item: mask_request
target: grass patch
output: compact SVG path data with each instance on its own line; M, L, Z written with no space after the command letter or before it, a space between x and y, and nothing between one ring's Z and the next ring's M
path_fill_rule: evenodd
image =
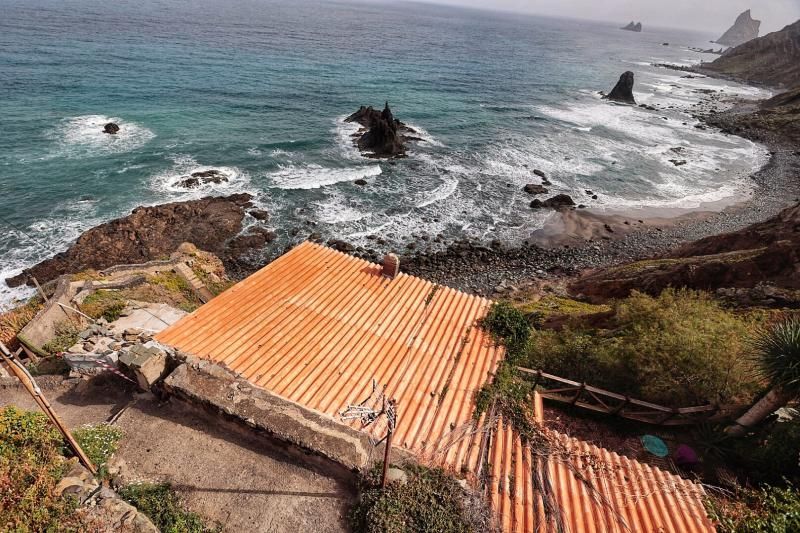
M179 497L169 484L156 484L144 483L128 485L119 491L120 496L138 509L149 518L162 533L200 533L220 531L219 527L208 527L198 514L183 509Z
M105 277L97 271L93 269L88 269L72 275L70 278L71 281L96 281L101 280Z
M42 346L42 350L53 355L66 351L73 345L78 342L81 329L73 323L69 321L65 321L55 324L55 337Z
M170 271L166 272L161 272L148 277L148 282L154 286L162 288L172 296L177 306L184 311L191 312L197 309L202 303L186 280L175 272Z
M547 295L535 301L527 302L519 306L520 311L526 315L539 315L543 317L570 315L587 315L603 313L611 310L611 307L607 305L595 305L566 298L553 295Z
M127 304L127 300L117 291L103 290L97 290L85 298L79 308L82 312L95 319L104 318L107 322L112 322L120 318L122 312L125 308Z
M73 436L101 474L104 478L105 470L105 465L112 455L117 451L122 434L120 429L108 424L101 424L97 425L87 425L73 431Z
M76 508L76 501L55 496L54 491L56 485L65 473L68 463L62 454L63 448L62 437L42 413L24 411L10 406L0 410L0 529L19 533L42 532L80 531L80 520L73 514Z
M440 469L431 469L419 466L404 466L403 470L408 474L407 484L392 483L383 491L380 487L380 466L378 465L361 480L361 497L350 512L351 528L357 533L413 533L418 532L445 533L485 531L489 514L482 506L475 507L469 503L470 497L457 481Z

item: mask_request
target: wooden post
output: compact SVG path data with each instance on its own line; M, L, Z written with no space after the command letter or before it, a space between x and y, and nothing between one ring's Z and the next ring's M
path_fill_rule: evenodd
M396 420L397 416L396 411L396 400L389 400L390 410L387 412L388 428L386 439L385 452L383 464L381 483L381 489L385 489L387 485L388 467L389 463L394 431L396 424Z
M47 304L49 300L44 292L37 279L36 278L32 276L31 279L36 287L37 291L42 298L45 304Z
M61 433L80 461L94 476L97 472L96 468L66 427L56 414L27 370L15 357L1 341L0 344L0 356L10 369L20 381L42 410Z

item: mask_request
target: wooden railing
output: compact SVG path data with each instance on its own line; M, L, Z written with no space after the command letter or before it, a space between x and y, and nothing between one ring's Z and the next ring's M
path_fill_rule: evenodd
M646 423L669 426L688 425L730 419L743 410L746 406L723 406L711 404L702 406L679 408L671 408L632 398L596 387L546 373L542 371L518 367L519 371L534 380L534 386L543 398L579 407L585 409Z

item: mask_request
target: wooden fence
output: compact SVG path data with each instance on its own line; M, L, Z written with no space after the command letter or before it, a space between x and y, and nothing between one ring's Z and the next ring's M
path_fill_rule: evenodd
M671 408L643 401L578 382L553 375L541 371L518 367L519 371L533 379L538 391L543 398L593 411L651 424L666 426L688 425L725 420L734 417L747 407L733 405L723 406L710 404L702 406L679 408Z

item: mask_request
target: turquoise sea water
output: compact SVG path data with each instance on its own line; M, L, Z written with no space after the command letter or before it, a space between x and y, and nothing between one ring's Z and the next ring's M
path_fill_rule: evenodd
M652 68L650 62L690 63L710 58L688 51L687 46L706 46L712 35L648 27L642 34L620 31L615 25L494 13L402 2L368 3L268 0L151 0L106 2L82 0L0 0L0 187L4 199L0 220L0 274L3 278L66 247L83 230L142 205L247 190L273 215L270 224L282 237L266 255L289 243L288 231L312 220L323 235L364 243L366 236L377 232L398 248L420 233L518 240L542 225L547 214L530 210L522 185L540 182L530 174L534 167L549 173L553 193L564 192L597 209L661 206L691 207L747 191L747 174L764 162L764 151L747 141L693 128L697 122L686 113L705 88L758 98L760 91L714 80L681 78L682 73ZM409 158L391 163L363 159L350 143L351 128L340 120L363 104L380 105L389 99L396 116L422 131L425 141L414 146ZM608 104L595 93L610 89L624 70L636 72L638 101L666 107L658 112ZM187 171L217 167L231 177L228 184L187 192L172 186ZM118 137L101 134L102 123L113 119L123 127ZM682 147L686 166L674 167L674 147ZM0 303L19 294L0 285ZM358 177L369 180L366 188L352 184ZM591 201L586 188L600 196Z

